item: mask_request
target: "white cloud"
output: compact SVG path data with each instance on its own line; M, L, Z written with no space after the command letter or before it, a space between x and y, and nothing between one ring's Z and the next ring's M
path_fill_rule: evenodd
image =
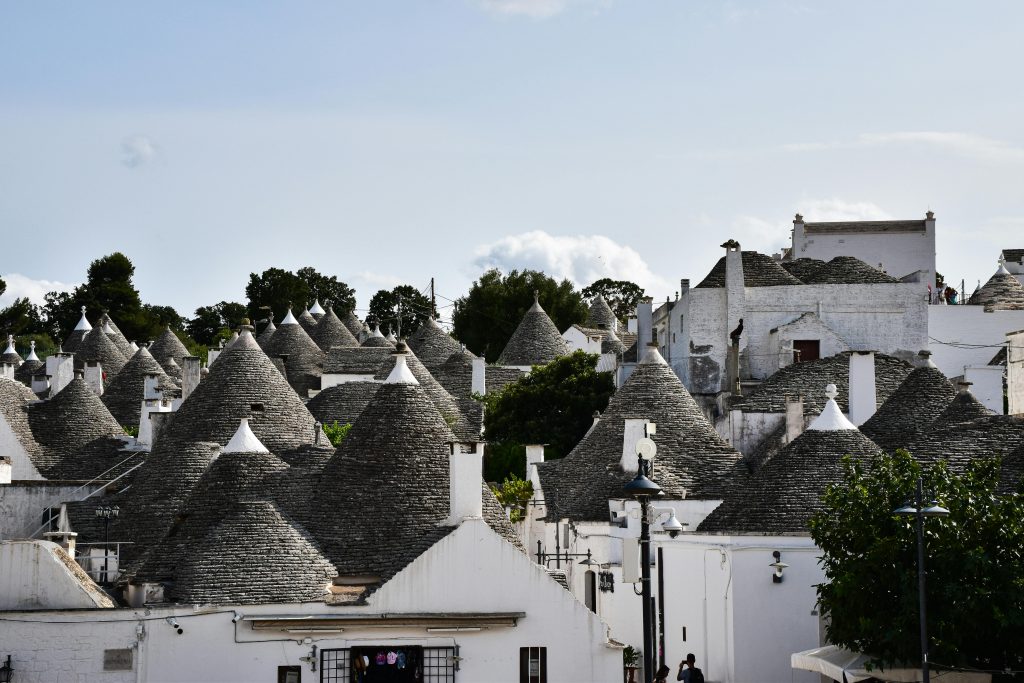
M601 235L554 236L542 231L532 231L504 237L493 243L477 247L474 265L481 268L497 268L506 273L513 269L530 269L539 270L556 279L568 279L579 287L584 287L601 278L608 278L632 281L645 288L649 294L657 294L671 290L670 282L653 272L637 251Z
M152 161L157 155L159 150L155 143L148 137L139 135L140 136L133 136L122 141L122 158L121 163L129 168L138 168Z
M982 161L998 161L1019 162L1024 161L1024 148L1008 142L970 133L930 131L906 131L889 133L861 133L855 140L843 141L796 143L783 145L784 150L798 152L807 152L895 145L923 145L944 150L952 153Z
M809 221L861 221L890 220L894 218L877 205L870 202L848 202L838 198L828 198L826 199L812 199L800 201L795 210L800 213Z
M608 5L611 0L475 0L476 4L489 12L500 15L512 16L517 15L540 19L548 18L566 11L570 6L579 5Z
M17 273L11 273L0 276L7 283L6 291L0 297L0 308L8 306L17 299L26 297L36 304L43 304L45 294L51 291L68 291L74 288L75 284L68 284L56 281L42 280L36 280Z

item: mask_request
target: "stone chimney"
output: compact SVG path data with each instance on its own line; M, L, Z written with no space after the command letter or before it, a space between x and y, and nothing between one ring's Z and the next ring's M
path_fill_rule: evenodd
M0 362L0 379L7 379L14 380L15 366L13 363L4 362Z
M54 396L70 383L74 378L74 368L73 355L68 353L59 352L50 356L46 360L46 372L50 379L50 397Z
M855 351L850 355L849 364L849 419L855 425L860 426L873 415L877 407L877 399L875 377L875 366L874 351Z
M155 374L146 374L144 377L144 400L162 400L163 396L162 392L159 388L159 375Z
M531 481L532 468L537 464L544 462L544 452L545 446L542 444L525 445L526 451L526 473L525 480Z
M182 400L187 399L200 383L201 375L200 358L195 356L185 356L183 360L182 377Z
M626 418L624 422L623 443L620 466L625 473L637 473L638 463L636 449L637 442L643 438L647 438L650 434L654 434L654 424L650 423L648 419Z
M653 299L650 297L644 297L637 303L637 346L638 350L642 350L645 346L654 341L653 334Z
M804 405L803 396L799 395L792 397L787 395L785 398L785 422L786 428L785 439L785 443L790 443L802 434L804 427Z
M98 396L102 396L104 392L103 377L103 370L101 364L97 361L87 361L84 366L84 379L92 391Z
M475 357L472 361L471 390L472 394L486 395L486 361L484 357Z
M915 363L916 367L923 367L938 368L931 359L932 352L929 350L923 350L918 352L918 357Z
M482 473L483 451L483 443L462 443L454 442L450 444L450 477L450 515L446 523L456 525L467 519L482 518L483 513L482 498L483 477Z
M741 245L736 241L731 239L722 245L726 250L725 262L726 272L725 280L726 300L726 332L725 345L731 344L728 335L739 326L740 320L744 317L745 305L745 279L743 267ZM742 346L744 339L741 335L740 343Z

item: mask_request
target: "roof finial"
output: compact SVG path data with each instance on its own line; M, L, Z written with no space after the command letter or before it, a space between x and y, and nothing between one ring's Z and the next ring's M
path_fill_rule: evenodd
M838 395L838 390L835 384L830 383L825 387L825 392L826 397L830 400L835 400Z
M39 361L39 359L35 352L35 348L36 344L35 340L30 340L30 352L25 361Z
M856 430L857 428L840 410L835 400L838 395L836 384L827 384L825 394L828 399L820 414L816 417L808 427L807 431L837 431Z
M223 453L269 453L269 451L252 431L248 423L250 418L241 418L239 427L223 450Z
M14 338L12 334L8 334L7 338L8 344L7 348L5 349L4 353L16 353L14 345Z
M81 308L81 316L80 320L74 329L76 331L88 331L92 329L92 327L88 320L86 316L86 306L83 305Z
M410 384L420 384L412 373L407 364L407 347L405 343L400 341L396 345L396 349L394 353L395 361L395 365L391 372L385 381L385 384L395 384L399 383Z

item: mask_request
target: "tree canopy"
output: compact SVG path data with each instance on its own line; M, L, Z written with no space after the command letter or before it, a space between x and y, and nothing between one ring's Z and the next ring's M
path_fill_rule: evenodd
M209 346L213 345L221 339L226 339L230 337L231 330L239 327L243 319L248 318L246 306L240 303L222 301L211 306L201 306L195 310L195 317L186 323L186 331L197 343Z
M303 267L294 272L272 267L259 274L251 273L245 290L248 316L252 321L264 320L271 314L276 320L284 315L290 305L294 306L296 316L305 307L311 306L316 299L323 304L330 301L338 315L344 315L355 308L354 290L335 276L328 276L320 273L311 267Z
M617 318L624 323L635 314L636 306L645 293L644 289L632 282L607 278L601 278L582 290L582 295L589 300L600 294L606 301Z
M880 455L866 463L847 458L844 462L844 480L828 488L824 498L825 508L811 520L812 537L821 550L826 582L818 587L819 603L828 620L827 635L831 643L869 655L879 664L918 662L920 658L915 520L892 513L912 498L917 476L924 474L925 489L950 511L949 517L925 519L928 623L932 664L993 670L1024 668L1024 578L1024 498L1019 493L997 495L1000 471L998 458L971 462L962 474L952 474L943 462L925 471L904 450L892 455Z
M489 441L488 454L485 464L485 475L489 481L503 481L509 473L521 474L525 465L525 444L546 444L545 459L561 458L575 446L591 426L594 412L604 410L615 389L611 373L596 371L598 356L577 351L536 369L532 373L506 386L502 391L488 394L484 397L484 427Z
M539 302L561 332L573 325L585 321L588 309L581 295L569 280L557 281L541 272L532 270L514 270L504 277L498 269L490 269L474 282L466 296L457 299L453 319L453 335L473 352L486 358L488 362L495 362L534 300L534 290L539 291Z
M431 300L410 285L401 285L389 290L379 290L371 299L366 323L371 326L379 324L385 334L390 326L398 334L398 302L400 296L402 301L401 330L402 337L410 335L429 317L437 311L432 310Z

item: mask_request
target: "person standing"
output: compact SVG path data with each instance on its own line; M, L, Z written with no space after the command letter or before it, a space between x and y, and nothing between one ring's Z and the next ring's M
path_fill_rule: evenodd
M680 662L676 681L682 681L685 683L704 683L704 677L702 671L695 666L695 654L689 653L684 661Z

